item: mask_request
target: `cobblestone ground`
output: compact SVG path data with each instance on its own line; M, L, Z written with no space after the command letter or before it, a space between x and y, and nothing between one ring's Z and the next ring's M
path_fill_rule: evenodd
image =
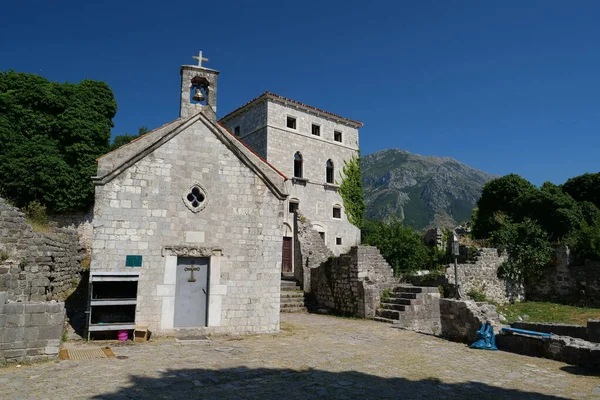
M600 378L588 371L557 362L505 353L475 350L431 336L395 329L386 324L369 321L313 315L282 315L282 334L276 335L213 338L208 344L178 344L172 339L157 340L147 343L111 344L114 354L128 358L52 362L0 368L0 399L6 399L236 399L450 399L525 399L600 398ZM66 343L70 347L81 348L89 347L88 343Z

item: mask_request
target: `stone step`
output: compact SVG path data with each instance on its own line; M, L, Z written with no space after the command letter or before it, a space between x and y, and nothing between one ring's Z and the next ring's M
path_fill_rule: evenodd
M429 287L404 285L401 285L394 288L392 292L396 292L401 293L399 292L408 293L439 293L439 289L436 287Z
M281 280L281 286L296 286L299 284L294 280Z
M414 303L411 303L418 300L413 300L404 298L396 297L390 297L386 299L386 303L390 303L402 305L411 305Z
M281 286L281 291L299 291L302 289L298 286L289 286L285 285L287 286Z
M400 319L400 315L401 311L384 309L377 309L376 312L376 316L396 320Z
M377 317L373 317L373 319L374 321L388 323L393 324L394 320L382 317L375 316Z
M285 313L306 313L309 311L305 308L307 307L301 306L303 307L285 307L280 309L280 312Z
M281 303L283 307L284 304L293 304L295 305L300 304L304 304L304 299L302 298L285 298L280 299L280 305Z
M280 294L281 297L297 297L304 298L304 292L299 290L295 291L294 291L288 290L290 291L281 291Z
M404 311L406 307L406 305L403 305L391 303L381 303L381 305L383 308L384 309L400 311Z
M410 299L423 299L426 295L422 293L413 293L399 292L401 293L396 293L396 294L399 298Z

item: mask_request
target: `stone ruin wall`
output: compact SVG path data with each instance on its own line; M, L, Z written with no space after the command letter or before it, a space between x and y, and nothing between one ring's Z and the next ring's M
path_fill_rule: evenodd
M294 219L294 229L296 233L294 245L295 250L294 255L294 276L301 284L305 292L311 292L311 270L318 267L329 259L334 257L333 253L325 244L323 240L317 231L313 229L311 221L307 218L297 209Z
M501 304L515 300L521 300L523 297L523 291L522 287L512 284L497 277L498 268L507 259L507 255L498 255L498 251L493 248L480 248L473 263L463 263L457 264L457 271L458 281L462 294L466 294L472 290L479 292L485 295L488 300ZM454 269L454 265L450 264L447 268L445 274L445 279L449 284L454 285L455 280Z
M317 267L311 270L311 291L319 306L340 313L365 318L374 316L381 299L381 292L387 288L391 288L399 283L393 277L392 270L380 254L377 248L365 246L355 246L347 253L335 258L331 258Z
M585 306L600 307L600 262L596 261L587 261L579 265L571 257L569 248L565 246L557 248L555 266L549 269L544 277L536 281L527 282L526 289L527 300L536 301L550 301Z
M6 303L7 293L0 292L0 365L11 362L33 362L57 359L58 358L65 317L65 303L59 302Z
M92 222L93 218L93 207L85 212L76 212L67 214L51 215L48 217L52 224L60 228L76 231L81 247L85 250L86 255L91 255L91 250L93 235L93 226Z
M477 303L473 301L458 300L442 298L440 302L441 330L441 336L454 341L471 344L478 339L476 331L480 329L482 324L489 320L494 330L496 335L501 331L502 325L499 320L499 316L495 306L485 303Z
M34 232L27 222L24 214L0 198L0 292L7 292L8 300L21 302L34 301L46 301L54 299L63 299L80 280L82 271L81 262L85 255L83 247L79 243L77 232L71 229L55 229L51 232Z

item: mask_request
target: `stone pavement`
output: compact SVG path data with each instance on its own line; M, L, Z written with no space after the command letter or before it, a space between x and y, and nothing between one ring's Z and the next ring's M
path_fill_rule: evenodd
M173 339L158 339L149 343L111 344L114 354L128 358L53 362L0 368L0 399L9 399L257 399L266 400L277 399L514 399L600 398L600 378L597 371L588 371L550 360L533 358L508 353L472 350L461 344L446 341L435 337L393 328L389 325L372 321L304 314L282 315L282 334L276 335L213 338L208 344L177 344ZM90 344L70 342L68 346L85 349Z

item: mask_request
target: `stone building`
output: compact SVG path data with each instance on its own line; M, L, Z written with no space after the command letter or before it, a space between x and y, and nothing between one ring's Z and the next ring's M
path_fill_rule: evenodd
M312 222L312 226L321 236L327 246L336 255L347 252L350 248L360 242L360 230L348 222L338 190L342 178L341 174L344 164L354 156L358 156L358 130L363 124L269 92L267 92L223 117L220 122L262 157L291 179L290 194L286 203L287 212L284 217L285 235L289 244L283 248L290 254L284 256L283 270L288 273L297 268L293 264L294 241L293 240L293 210L298 209Z
M195 332L214 333L275 332L279 330L280 288L282 265L288 259L293 223L288 197L308 211L335 252L356 242L359 232L347 222L336 186L339 182L338 169L358 150L358 123L270 94L264 95L226 117L222 124L216 121L218 71L203 67L200 52L197 66L181 66L181 93L179 118L98 159L93 226L89 331L122 330L144 325L157 335L185 334L192 327ZM265 114L295 118L297 128L287 128L278 122L260 123L260 115L243 111L256 108ZM294 153L288 154L291 145L304 156L302 173L293 179ZM235 119L252 116L255 124L225 129ZM308 123L320 125L320 137L306 136L305 127ZM265 134L252 143L248 134L241 135L241 129L248 133L263 129ZM327 160L333 161L335 175L331 183L325 169ZM277 130L289 133L289 138L273 136Z

